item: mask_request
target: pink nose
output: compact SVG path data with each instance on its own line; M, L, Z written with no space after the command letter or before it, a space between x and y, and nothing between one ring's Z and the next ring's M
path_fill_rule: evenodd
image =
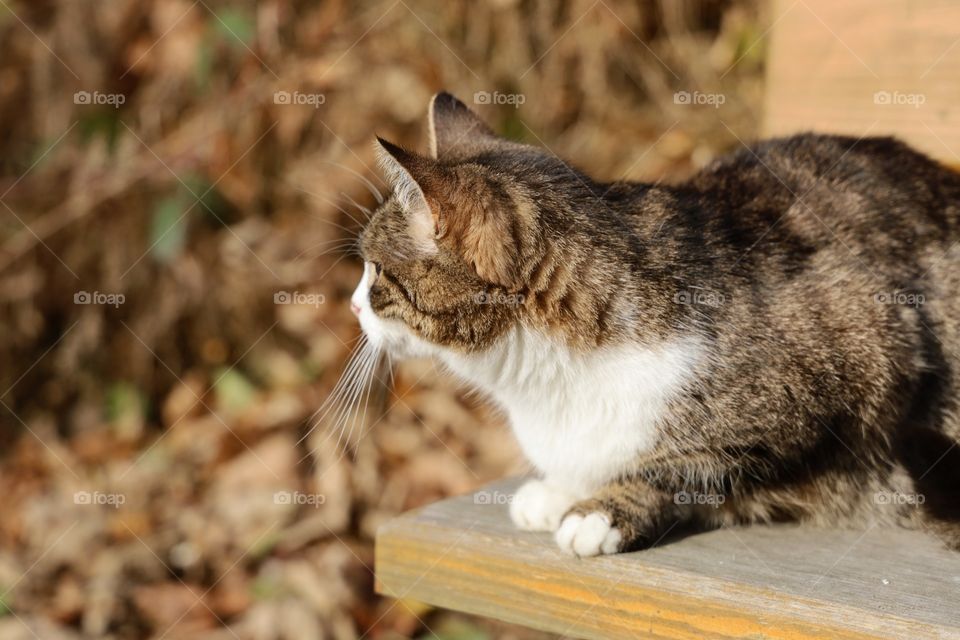
M356 304L351 302L350 306L351 310L355 315L359 315L361 311L361 308Z

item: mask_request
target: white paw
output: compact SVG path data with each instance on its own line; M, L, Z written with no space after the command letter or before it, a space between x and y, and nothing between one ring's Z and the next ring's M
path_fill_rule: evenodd
M573 496L550 486L541 480L531 480L522 486L516 493L510 505L510 516L515 525L522 530L535 531L556 531L560 523L561 518L576 500Z
M555 539L561 550L568 554L583 557L617 553L622 537L620 531L612 526L608 516L598 512L592 512L584 517L578 514L571 514L564 518L562 523L556 532Z

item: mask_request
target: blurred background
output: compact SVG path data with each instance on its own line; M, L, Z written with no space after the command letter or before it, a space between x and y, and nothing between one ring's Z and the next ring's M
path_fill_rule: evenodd
M374 595L372 546L376 527L392 515L524 469L504 421L484 400L453 384L429 362L404 363L377 385L353 434L340 440L311 418L338 381L359 332L347 300L362 270L350 244L385 187L372 159L374 134L425 151L427 102L438 89L454 92L509 138L543 146L602 180L677 180L757 134L768 18L764 3L751 1L603 0L304 1L298 0L0 0L0 598L0 638L155 638L272 639L433 637L467 639L536 637L532 632Z

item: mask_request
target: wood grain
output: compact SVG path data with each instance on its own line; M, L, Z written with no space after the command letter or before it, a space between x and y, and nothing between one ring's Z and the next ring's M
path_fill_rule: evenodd
M774 0L772 7L764 131L765 135L779 135L811 130L858 135L898 135L921 150L954 166L960 165L960 11L960 3L954 1L878 0Z
M560 554L549 535L517 532L509 521L506 504L516 483L507 481L476 494L449 499L399 517L380 528L376 543L377 590L387 595L424 601L433 605L491 617L573 637L684 639L717 638L960 638L960 555L942 549L937 541L919 533L896 530L836 531L783 526L728 529L696 535L650 550L610 557L575 559Z

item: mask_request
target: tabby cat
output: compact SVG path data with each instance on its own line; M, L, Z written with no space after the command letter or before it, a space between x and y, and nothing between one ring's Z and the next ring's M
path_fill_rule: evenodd
M797 520L832 526L901 525L925 529L956 549L960 543L960 297L960 176L893 139L803 135L766 141L719 159L683 183L671 186L626 182L601 183L542 149L498 137L458 99L441 92L430 102L428 156L379 140L379 157L393 192L373 214L359 241L366 266L351 303L372 349L399 357L433 357L504 409L523 451L538 473L515 493L509 514L520 529L552 532L560 549L580 557L634 550L656 544L679 524L701 530L737 523Z

